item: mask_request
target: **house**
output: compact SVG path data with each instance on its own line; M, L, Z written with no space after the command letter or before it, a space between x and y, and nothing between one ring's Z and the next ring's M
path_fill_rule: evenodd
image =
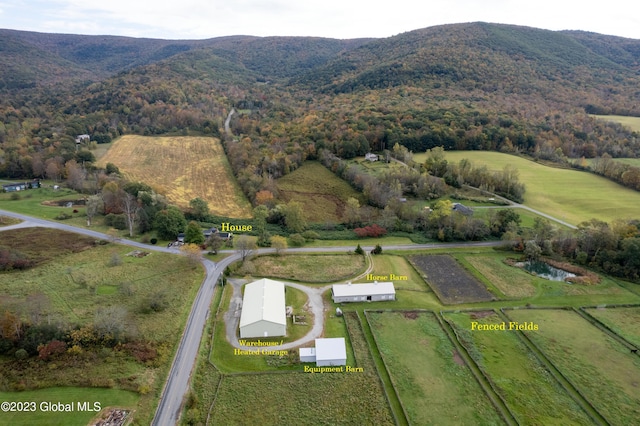
M4 184L2 185L4 192L13 192L22 191L28 189L28 184L26 183L12 183L10 184Z
M245 286L240 321L240 338L254 338L278 336L282 336L286 335L285 287L283 283L268 279L263 279L250 283Z
M371 153L366 153L365 156L365 160L372 162L378 161L379 160L379 156L375 154Z
M460 213L466 216L471 216L473 213L473 209L464 205L460 203L453 203L452 208L452 210Z
M344 338L319 338L315 340L315 348L300 348L300 362L315 362L317 366L335 366L346 365L346 344Z
M332 287L332 298L335 303L350 302L373 301L388 301L395 300L395 290L393 282L376 282L371 283L357 284L334 284Z
M206 240L213 235L216 235L221 238L221 239L226 241L234 239L233 238L233 234L229 232L219 232L218 228L214 227L202 231Z
M34 179L30 182L20 182L5 184L2 185L3 192L14 192L21 191L34 188L41 188L40 179Z
M83 135L78 135L75 140L75 143L78 144L85 143L90 141L90 135L86 134L81 134Z

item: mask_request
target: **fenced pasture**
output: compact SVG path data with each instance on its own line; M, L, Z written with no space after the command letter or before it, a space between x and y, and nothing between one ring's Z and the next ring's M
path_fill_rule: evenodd
M346 203L350 197L363 201L362 195L354 189L345 181L341 179L318 162L309 161L304 163L301 167L276 181L280 199L285 202L294 201L301 203L306 221L313 223L342 222Z
M481 312L443 313L444 318L454 327L457 337L507 405L520 424L567 425L572 424L581 425L590 423L589 417L560 385L543 365L528 349L518 336L517 331L481 330L472 330L472 321L482 325L499 325L504 321L497 313L490 311Z
M383 393L379 388L377 376L365 373L306 373L301 372L277 374L225 375L222 379L210 417L210 425L247 425L251 424L272 425L282 424L321 425L353 424L358 425L394 425L393 420Z
M220 216L239 218L251 218L251 205L242 192L232 172L219 139L204 137L150 137L135 135L125 135L114 142L109 150L96 164L101 167L105 167L107 163L114 163L129 180L144 182L160 193L165 195L170 202L182 208L188 208L190 200L198 197L208 202L211 213Z
M616 333L638 347L640 347L640 305L633 307L605 308L598 308L586 309L587 313L599 320Z
M511 319L520 322L529 321L538 325L538 330L524 332L528 337L609 423L624 425L636 423L640 416L640 358L613 338L590 323L572 310L531 309L509 310L506 315Z
M472 424L502 424L501 419L491 402L483 391L439 324L433 313L412 311L400 312L374 312L368 311L366 316L389 374L411 424L428 424L449 425Z
M495 296L487 290L486 286L474 277L457 263L455 259L447 255L415 255L407 257L425 277L427 282L438 296L443 304L451 304L470 303L495 300Z
M637 207L640 203L640 193L599 176L586 172L551 167L513 155L495 152L479 151L447 151L445 158L450 162L457 163L462 159L469 159L477 166L486 165L489 170L502 171L506 165L512 165L519 170L519 181L525 184L524 204L535 209L575 225L593 218L609 222L615 219L629 219L637 216ZM427 158L425 154L416 154L416 161Z

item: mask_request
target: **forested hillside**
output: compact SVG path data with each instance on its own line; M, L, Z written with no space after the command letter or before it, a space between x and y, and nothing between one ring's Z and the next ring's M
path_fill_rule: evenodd
M586 113L612 113L640 116L640 41L582 32L557 32L517 26L475 23L426 28L383 39L337 40L317 38L233 36L206 40L171 41L104 36L59 35L0 30L0 177L45 177L47 161L62 166L77 155L74 139L78 134L89 134L93 143L107 142L123 134L198 134L219 135L228 112L233 106L241 112L233 116L231 127L237 141L225 144L232 166L251 200L257 191L274 186L268 182L297 168L304 160L318 158L323 149L342 158L391 149L397 144L417 153L442 145L447 149L495 150L525 153L543 159L562 162L570 158L608 156L637 157L640 152L639 136L620 125L594 119Z

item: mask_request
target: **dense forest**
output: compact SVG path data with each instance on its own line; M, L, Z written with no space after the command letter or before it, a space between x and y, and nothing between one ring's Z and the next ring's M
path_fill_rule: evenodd
M513 169L492 173L467 163L451 164L441 161L442 150L497 150L589 170L640 191L640 168L613 161L616 157L640 157L640 135L619 124L595 118L592 114L640 116L640 41L577 31L556 32L532 28L482 23L469 23L426 28L383 39L334 40L321 38L240 36L178 41L102 36L85 36L0 30L0 177L66 179L72 188L82 175L94 174L88 181L103 182L102 195L120 194L122 199L136 198L146 217L139 229L172 225L166 232L167 239L186 223L179 213L162 204L157 193L141 201L140 193L113 180L118 168L101 172L92 167L92 149L125 134L160 135L209 135L221 138L233 170L245 194L258 208L260 220L282 225L287 232L299 232L305 228L292 225L300 206L260 206L278 194L275 180L296 170L305 160L318 160L361 192L365 203L378 210L374 220L390 232L419 232L438 240L497 238L514 231L506 212L482 222L462 214L450 215L451 205L436 204L428 217L395 202L404 195L425 200L440 198L449 188L472 184L520 202L525 189ZM637 279L637 266L632 260L637 252L637 223L609 225L594 222L581 225L581 237L551 236L536 240L542 253L557 252L600 267L615 274ZM412 167L377 177L359 172L346 161L370 151L401 160ZM345 223L350 232L370 230L369 211L354 198L347 208ZM413 164L410 153L429 152L426 164ZM126 216L110 218L126 227ZM546 229L545 223L537 223L536 236ZM223 125L233 108L229 129ZM260 240L269 239L265 230Z
M617 124L595 119L588 113L640 115L638 76L640 68L640 41L584 32L556 32L516 26L475 23L426 28L383 39L336 40L317 38L235 36L205 40L179 41L51 34L0 30L0 176L13 178L46 177L46 162L63 165L77 156L78 149L110 141L123 134L198 134L220 136L224 119L233 106L238 110L231 123L232 137L225 145L235 171L249 197L269 186L272 179L291 172L307 159L316 159L324 149L345 160L369 151L382 152L399 144L416 153L441 146L450 149L494 150L522 153L541 159L562 162L583 157L637 157L640 153L639 135ZM611 178L637 189L636 169L626 165ZM90 145L77 147L74 139L81 134L90 135Z

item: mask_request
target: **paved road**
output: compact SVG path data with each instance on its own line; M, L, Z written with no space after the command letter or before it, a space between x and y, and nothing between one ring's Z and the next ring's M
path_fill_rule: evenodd
M198 351L205 325L209 315L209 307L214 293L215 285L224 269L233 262L240 259L239 255L232 251L225 251L233 254L217 264L208 260L203 260L203 264L206 269L206 276L198 292L194 302L178 348L152 424L160 426L173 425L177 423L180 417L183 400L189 389L189 383L192 371L196 363ZM28 216L7 211L0 209L0 215L17 218L23 220L21 224L0 228L0 231L13 228L35 226L52 228L86 235L101 239L110 239L109 235L91 230ZM416 250L448 247L452 248L471 247L489 247L499 245L503 242L479 242L477 243L431 244L385 246L385 250ZM155 246L124 239L120 243L152 251L180 254L179 249ZM322 247L289 249L288 252L344 252L351 251L356 247ZM255 254L273 253L274 249L260 249ZM315 321L314 329L308 336L318 333L315 323L322 327L322 321ZM315 318L322 318L321 311L313 310ZM373 249L372 245L363 249L369 251ZM315 303L316 308L322 305L321 299L319 304ZM318 293L312 298L320 297Z

